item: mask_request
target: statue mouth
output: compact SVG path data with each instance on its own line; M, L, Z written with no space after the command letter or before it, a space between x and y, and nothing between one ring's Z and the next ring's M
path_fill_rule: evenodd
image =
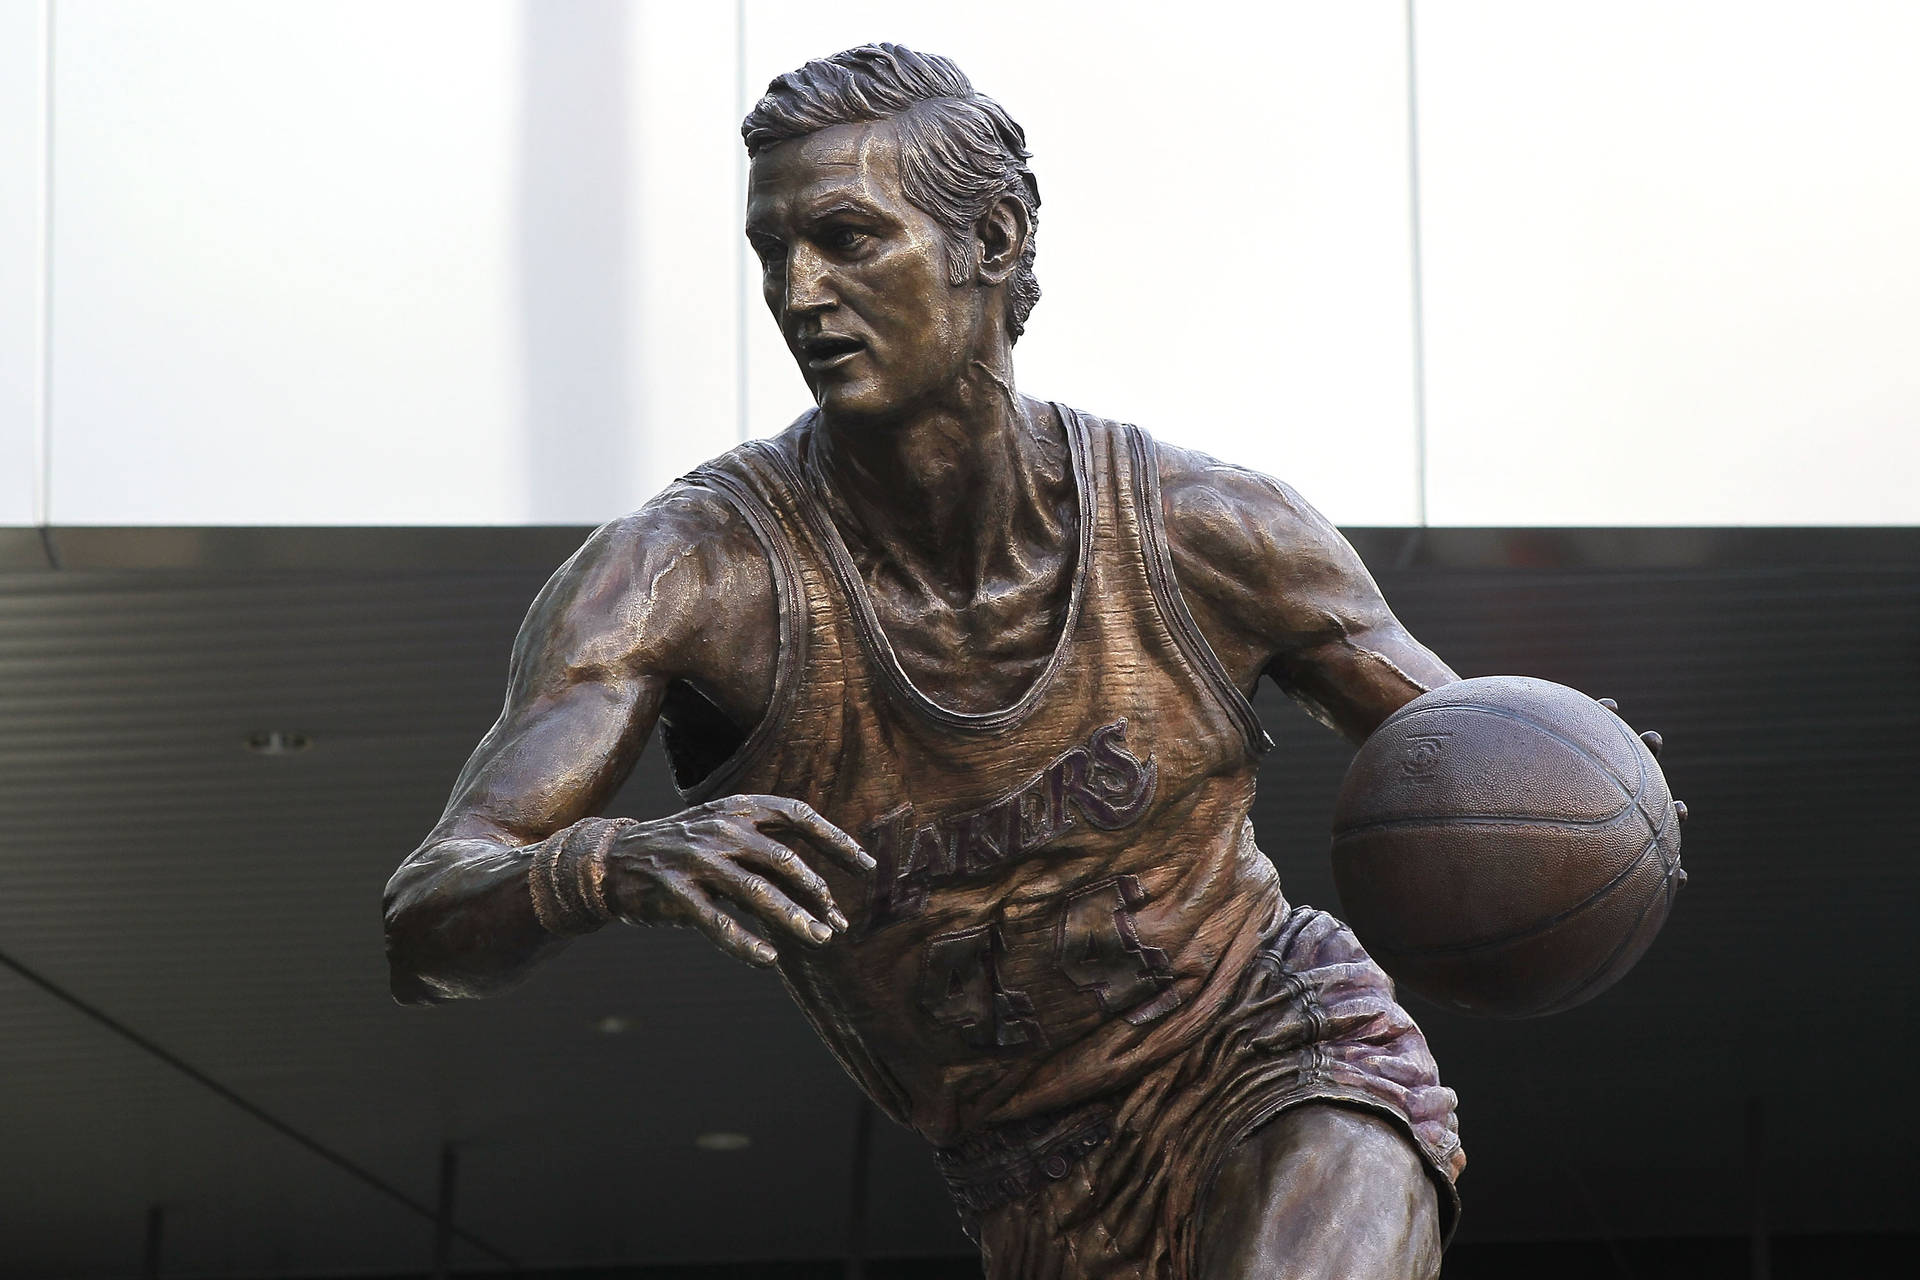
M839 335L821 335L805 340L801 345L806 367L812 372L823 372L840 366L865 349L865 344L856 339Z

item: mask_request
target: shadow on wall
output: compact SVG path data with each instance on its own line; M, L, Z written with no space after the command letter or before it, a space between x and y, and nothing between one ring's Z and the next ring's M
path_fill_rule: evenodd
M629 511L646 496L632 493L634 421L629 385L630 327L627 310L630 247L627 5L616 3L560 5L523 0L517 248L525 396L527 518L533 523L596 521Z

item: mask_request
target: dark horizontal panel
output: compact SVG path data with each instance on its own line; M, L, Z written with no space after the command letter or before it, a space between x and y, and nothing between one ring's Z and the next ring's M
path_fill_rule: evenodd
M1373 570L1414 569L1608 570L1617 571L1690 569L1715 570L1796 567L1887 567L1920 565L1920 526L1800 527L1703 527L1349 528L1343 530Z
M412 1011L387 1000L378 903L387 875L438 815L459 764L500 706L509 642L537 584L584 532L551 530L553 545L433 569L405 546L360 568L314 561L333 530L274 530L308 560L0 574L0 947L390 1180L429 1196L442 1139L462 1142L461 1203L534 1267L826 1254L842 1239L852 1092L772 978L734 963L684 930L624 930L581 941L504 998ZM1920 754L1920 553L1915 530L1607 531L1354 531L1400 618L1462 672L1530 671L1617 698L1635 725L1664 732L1668 776L1693 809L1685 853L1694 878L1658 944L1620 986L1561 1019L1489 1024L1417 1007L1462 1108L1469 1155L1466 1244L1498 1237L1729 1235L1751 1211L1741 1125L1748 1096L1769 1108L1769 1219L1784 1232L1906 1228L1899 1155L1920 1140L1912 1113L1894 1106L1859 1124L1859 1098L1902 1097L1915 1056L1910 924L1920 911L1908 801ZM0 974L0 1131L10 1143L0 1185L7 1274L129 1274L148 1204L168 1204L169 1274L371 1273L416 1265L406 1220L353 1232L350 1215L382 1212L329 1166L302 1156L40 992ZM1351 750L1267 689L1258 705L1279 746L1265 761L1253 822L1295 900L1336 907L1327 853L1331 803ZM875 1255L963 1248L925 1152L889 1125L875 1135ZM645 756L613 810L647 816L678 807L655 750ZM312 749L286 758L248 755L245 733L276 726L313 733ZM751 1133L753 1147L730 1158L696 1150L692 1135L716 1127ZM352 537L441 538L439 555L469 530L350 530ZM530 531L482 530L498 549ZM632 1027L611 1037L596 1026L615 1013ZM313 1243L330 1230L352 1256Z
M45 531L35 527L0 527L0 573L41 571L51 568L46 543Z
M397 526L167 527L57 526L46 529L0 527L0 573L43 570L184 569L212 570L335 569L359 570L552 568L574 552L591 531L590 526ZM1730 526L1634 527L1354 527L1343 530L1375 571L1411 568L1602 570L1766 568L1792 566L1920 566L1920 526L1786 527Z
M586 526L384 527L134 527L56 526L47 531L52 561L61 569L184 569L217 570L298 569L501 569L557 566L578 548L592 529Z

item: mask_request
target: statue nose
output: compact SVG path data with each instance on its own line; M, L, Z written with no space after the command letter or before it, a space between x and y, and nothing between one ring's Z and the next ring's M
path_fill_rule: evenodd
M815 312L831 306L833 302L830 284L830 272L828 264L818 254L802 248L791 254L787 266L786 293L785 305L789 314Z

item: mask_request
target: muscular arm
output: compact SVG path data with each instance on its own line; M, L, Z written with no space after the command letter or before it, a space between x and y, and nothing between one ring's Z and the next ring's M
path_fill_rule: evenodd
M394 997L406 1003L423 1003L502 990L561 942L536 919L527 884L533 844L603 807L627 775L655 725L667 686L675 679L718 680L756 717L770 685L775 634L773 591L759 547L727 506L699 490L671 489L644 510L600 529L552 578L534 602L515 642L505 706L459 776L446 811L423 845L404 861L386 887L386 925Z
M1288 487L1268 477L1190 451L1159 446L1163 506L1177 578L1196 621L1240 687L1249 694L1265 673L1316 717L1357 743L1408 700L1460 677L1409 634L1389 608L1358 555L1332 525Z

